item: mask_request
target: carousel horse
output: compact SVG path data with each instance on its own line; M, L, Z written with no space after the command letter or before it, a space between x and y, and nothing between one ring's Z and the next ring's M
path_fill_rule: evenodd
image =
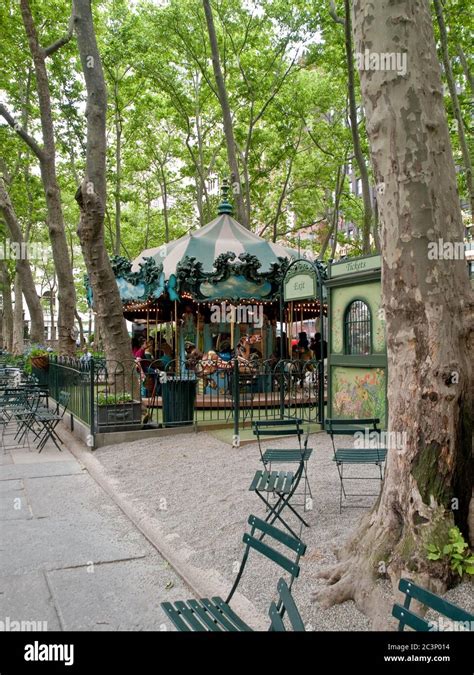
M226 361L219 356L216 351L210 350L202 355L202 359L196 362L195 368L195 372L198 377L202 378L204 387L208 386L212 389L217 389L217 383L210 376L219 370L225 370L230 371L234 368L235 358L237 358L239 372L250 373L255 371L255 365L251 356L250 349L252 345L261 341L261 335L246 336L241 338L236 350L236 357Z
M232 361L225 361L219 357L219 356L213 349L203 354L202 359L196 362L195 369L196 376L202 378L204 388L208 386L212 389L217 389L217 383L210 376L219 370L229 370L234 366Z

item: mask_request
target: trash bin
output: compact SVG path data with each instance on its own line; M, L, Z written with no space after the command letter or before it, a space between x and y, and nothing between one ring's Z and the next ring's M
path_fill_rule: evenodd
M195 377L168 376L166 382L162 382L163 425L167 427L186 425L192 424L194 420L194 413L196 394L196 387L197 383Z

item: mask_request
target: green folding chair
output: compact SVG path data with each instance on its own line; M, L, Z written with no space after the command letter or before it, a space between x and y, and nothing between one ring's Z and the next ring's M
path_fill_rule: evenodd
M312 498L311 489L307 474L307 464L312 454L313 449L307 447L309 436L309 428L304 441L303 419L298 418L289 418L277 420L257 420L252 423L253 432L257 439L261 460L266 470L272 471L272 464L303 464L301 477L304 479L304 509L306 512L306 498L308 494ZM279 437L277 436L292 437L296 437L297 447L287 448L262 448L262 442L269 437Z
M306 550L306 544L251 514L248 520L251 530L243 535L243 541L246 546L241 564L236 579L225 601L217 596L210 599L204 598L197 600L178 601L173 604L168 602L161 603L161 607L178 631L185 632L193 631L232 632L245 632L253 630L232 609L229 604L239 584L248 560L250 550L256 551L269 559L290 574L290 581L286 589L290 592L294 580L299 576L300 571L299 560ZM291 615L294 619L294 613L285 588L279 584L280 598L276 607L281 620L286 610L290 606ZM263 542L257 533L265 535L286 548L285 554ZM280 625L274 611L271 606L272 618L281 631Z
M348 492L344 483L350 481L357 481L378 480L382 486L387 449L376 442L375 447L351 448L337 448L335 442L335 435L353 436L357 433L380 435L381 431L378 427L380 418L342 419L335 419L327 418L325 424L326 431L331 437L333 452L333 459L336 464L340 480L340 494L339 505L341 514L343 505L347 508L359 508L360 504L343 504L350 497L365 497L378 496L380 492L374 493L360 493ZM377 476L365 476L344 473L346 466L360 466L363 465L372 465L378 468Z
M399 620L398 631L404 631L405 625L418 632L437 630L436 621L430 621L410 610L411 600L417 601L426 607L433 610L443 617L445 617L461 625L462 630L474 631L474 615L461 608L456 605L445 600L433 593L419 586L410 580L402 578L399 583L399 590L406 595L403 606L399 604L394 605L392 611L392 615Z

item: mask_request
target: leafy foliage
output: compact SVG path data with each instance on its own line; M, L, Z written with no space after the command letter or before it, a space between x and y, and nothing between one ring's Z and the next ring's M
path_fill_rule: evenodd
M462 577L464 572L470 575L474 575L474 555L470 550L460 531L456 526L449 529L449 538L448 543L441 547L436 544L429 544L427 548L428 554L427 556L429 560L437 561L445 559L449 560L451 570Z

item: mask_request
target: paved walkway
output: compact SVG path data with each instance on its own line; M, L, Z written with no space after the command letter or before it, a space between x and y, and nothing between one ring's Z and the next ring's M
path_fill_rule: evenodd
M37 625L37 629L58 630L166 630L172 628L160 608L160 601L181 599L192 595L183 582L142 534L67 449L61 452L48 444L41 454L21 448L0 451L0 622L26 621L47 622L47 626Z

